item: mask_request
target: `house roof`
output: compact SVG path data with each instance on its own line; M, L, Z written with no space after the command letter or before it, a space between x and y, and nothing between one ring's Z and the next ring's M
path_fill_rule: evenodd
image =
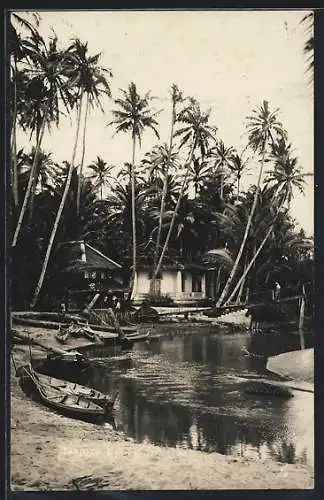
M99 269L101 270L106 269L110 270L121 269L121 265L116 262L105 255L97 249L81 240L79 241L70 241L66 242L61 245L65 252L66 268L71 270L76 269Z
M122 266L102 253L97 249L86 243L85 244L86 263L94 267L107 268L111 270L116 269L121 269Z

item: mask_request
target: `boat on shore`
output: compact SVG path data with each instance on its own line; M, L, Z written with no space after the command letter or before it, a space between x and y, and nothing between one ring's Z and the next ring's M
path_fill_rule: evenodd
M100 332L111 333L117 332L114 325L90 323L79 315L51 313L33 312L20 311L18 312L12 312L11 315L12 324L15 325L30 326L47 329L60 329L60 327L64 326L68 327L71 323L76 323L78 327L81 327L89 331L89 334L98 333ZM119 328L125 335L137 333L137 326L124 325Z
M52 408L68 416L72 416L76 418L86 418L92 421L103 421L110 413L112 408L111 404L101 405L94 401L89 397L81 394L65 392L60 388L54 387L47 383L44 383L39 376L35 371L30 364L29 365L22 367L21 381L23 385L29 384L40 401L47 406Z
M29 369L42 386L49 386L50 388L58 390L65 394L74 395L88 398L88 399L101 406L106 407L112 409L118 393L116 393L114 397L112 397L97 390L83 385L57 378L38 372L30 365Z

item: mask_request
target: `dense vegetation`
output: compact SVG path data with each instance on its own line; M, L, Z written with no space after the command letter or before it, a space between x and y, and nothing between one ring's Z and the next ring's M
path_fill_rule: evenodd
M159 113L149 92L141 97L134 82L118 96L111 96L110 83L113 76L111 70L100 65L100 54L89 55L87 44L77 39L63 49L55 35L49 40L44 40L38 30L39 16L12 14L10 37L11 182L12 242L11 280L13 307L39 307L49 295L55 297L60 269L64 264L56 257L59 244L67 240L84 239L131 270L130 291L138 262L145 263L152 268L151 294L154 294L154 283L163 263L201 261L209 262L217 274L218 305L243 300L250 292L271 287L275 279L286 287L299 288L305 283L312 283L313 243L296 224L290 214L290 203L296 189L303 193L305 178L283 124L279 120L279 111L266 101L257 105L246 119L246 145L240 152L221 140L216 124L210 123L210 110L204 110L196 99L184 95L174 83L169 90L172 110L168 143L159 137ZM111 165L108 158L95 157L90 165L84 164L87 135L87 120L90 110L97 107L107 114L107 126L114 132L129 134L130 148L121 165ZM59 126L63 113L70 116L75 128L75 138L70 157L60 165L55 159L55 151L43 151L42 146L43 137L55 126ZM142 135L152 133L157 142L151 151L143 152L141 164L135 164L135 151L141 147ZM258 170L255 174L256 183L244 191L241 187L242 175L258 161ZM26 151L17 143L17 128L29 134L32 150ZM76 149L81 141L82 155L80 164L76 164Z

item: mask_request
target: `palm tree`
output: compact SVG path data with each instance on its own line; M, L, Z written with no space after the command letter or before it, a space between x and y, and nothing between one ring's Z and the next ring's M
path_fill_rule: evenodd
M171 123L169 145L165 146L164 150L160 148L160 159L157 157L154 161L160 161L161 159L163 178L163 184L160 209L159 222L157 235L153 259L153 267L152 278L150 284L150 292L153 292L155 285L155 276L158 276L155 272L157 264L158 255L160 247L162 229L163 217L165 212L168 189L169 174L171 166L176 168L178 167L176 155L173 151L174 129L177 119L177 106L183 99L182 94L176 84L171 85L171 100L172 104L171 117Z
M283 128L281 123L277 120L278 109L272 112L269 108L269 103L263 100L263 104L258 108L254 109L251 116L247 118L248 143L254 152L258 152L261 156L260 162L260 166L255 194L253 203L240 247L236 257L234 265L223 290L215 306L220 307L227 295L234 278L240 262L248 236L258 199L265 159L269 143L274 144L276 137L284 137L286 133Z
M235 153L234 147L225 147L223 140L219 140L216 145L209 151L210 156L215 157L215 168L220 170L221 180L221 185L220 196L223 200L224 180L224 176L226 169L230 168L232 164L232 160Z
M201 187L203 186L205 181L210 178L211 168L209 164L205 161L203 161L199 158L194 157L190 167L190 171L189 173L188 180L193 183L195 195L195 199L199 192Z
M282 205L274 190L266 186L258 193L257 206L252 219L249 233L244 252L245 258L244 266L242 268L242 274L230 296L225 301L224 305L228 305L233 299L236 293L240 290L239 296L241 295L248 275L251 270L255 268L255 264L256 260L268 239L271 235L273 231L275 222L283 215ZM241 233L243 232L243 228L249 218L257 187L253 185L253 189L250 189L243 204L236 208L243 218L245 223L242 227Z
M118 184L113 188L111 193L107 197L106 203L109 207L110 214L107 220L110 234L110 241L118 242L118 250L129 264L132 260L132 242L131 238L132 234L132 194L131 183L125 186ZM146 242L149 228L147 200L149 191L136 184L135 189L135 196L136 232L137 240L140 244Z
M256 250L250 262L245 269L244 272L230 296L226 301L225 305L229 303L235 295L240 285L245 279L248 273L254 264L256 259L274 230L275 224L283 210L285 202L288 202L288 210L293 194L293 189L296 188L304 195L304 190L305 176L312 175L311 173L301 174L298 165L298 158L290 158L291 144L286 144L282 137L277 144L274 143L271 156L275 161L275 166L274 171L270 173L269 177L265 179L265 188L272 198L269 202L276 211L272 219L268 224L268 228L261 242ZM265 220L261 213L260 218Z
M175 229L172 244L177 245L180 256L187 258L189 254L192 256L196 254L199 248L203 248L203 242L204 238L207 233L207 224L209 217L209 212L197 204L195 200L188 199L188 196L183 196L175 219L174 228ZM165 211L163 219L162 229L168 229L173 215L173 210ZM151 212L153 220L159 218L159 211L153 211ZM153 233L156 228L154 228L152 232Z
M96 188L100 190L100 199L103 200L103 188L107 182L107 178L112 178L111 173L112 169L115 168L114 165L109 165L99 156L97 156L97 160L88 166L88 167L93 173L87 177L94 181Z
M148 182L153 183L157 181L163 181L170 171L169 169L176 171L180 167L178 155L176 151L171 152L169 161L169 149L168 145L164 143L164 144L154 146L152 150L146 153L142 161L142 166L148 175ZM170 163L168 166L168 162Z
M87 104L90 100L101 107L99 96L102 93L110 94L109 86L102 74L104 70L97 65L100 55L99 54L88 60L87 75L88 79L79 74L80 68L80 62L77 58L79 47L75 53L73 45L71 51L67 51L64 58L65 66L64 74L68 81L68 86L74 90L73 102L76 106L77 118L76 134L72 153L72 157L67 176L64 190L50 237L41 272L35 291L31 307L35 307L40 291L42 287L51 252L70 187L72 177L75 166L75 160L80 129L83 99L84 95L87 94ZM105 70L106 71L110 74L109 70Z
M37 157L35 169L35 173L33 179L31 190L29 210L29 224L32 218L34 206L36 191L40 180L40 182L42 187L46 187L48 184L50 178L55 170L55 166L54 162L52 158L52 153L46 153L40 149ZM36 152L34 146L31 151L30 155L24 154L22 160L24 167L27 167L29 171L30 171L34 163L34 159Z
M301 23L305 26L305 30L307 35L307 39L304 44L304 53L307 58L308 65L307 70L311 75L311 81L313 81L314 59L314 34L313 30L314 20L314 13L310 12L303 17Z
M104 112L100 98L103 96L111 97L111 91L107 79L108 75L110 78L113 76L111 70L97 65L101 55L100 53L93 56L88 56L88 44L81 42L77 37L67 51L71 64L70 70L68 74L80 95L80 99L85 93L86 99L84 118L82 146L82 152L78 180L78 188L76 204L78 214L80 205L80 195L84 160L86 144L86 137L87 123L89 111L89 106L98 107Z
M26 30L30 34L38 35L38 31L37 29L39 26L41 18L38 12L25 12L23 13L11 12L11 20L19 26ZM10 25L12 35L16 34L18 36L16 30L14 26L11 21Z
M270 158L274 163L274 169L268 173L268 176L265 180L266 185L270 188L271 187L275 188L276 195L282 197L283 203L287 202L289 211L290 207L290 204L293 197L293 191L296 187L302 195L304 193L305 177L312 176L312 172L302 173L301 168L298 164L298 157L291 157L291 144L286 144L285 140L281 139L280 143L274 145Z
M136 141L141 147L142 134L147 127L152 130L159 139L159 134L157 128L158 123L156 117L161 111L153 112L150 108L150 104L153 99L148 91L142 98L138 93L135 83L131 82L127 91L121 88L122 97L114 100L115 104L120 108L112 111L115 120L108 123L108 126L116 125L116 133L131 133L132 141L131 179L132 199L132 228L133 250L133 260L132 273L130 285L130 296L131 296L134 283L137 263L136 250L136 218L135 195L135 161Z
M75 139L74 144L71 163L68 166L68 171L62 196L58 210L56 215L43 262L41 271L35 290L31 305L32 310L36 305L44 280L51 253L55 238L59 225L62 215L66 200L68 196L69 191L74 168L75 159L79 135L81 119L82 101L81 99L80 103L76 103L76 115L77 113L76 122L77 122Z
M126 186L131 184L132 174L132 164L129 162L124 162L123 166L119 171L116 176L116 180L118 179L121 184L125 186L126 184ZM145 174L141 171L136 170L136 184L145 184L147 181Z
M178 114L177 121L185 125L177 130L173 136L180 137L180 147L189 145L189 151L187 159L185 163L185 174L182 183L179 195L170 223L168 232L156 267L152 279L154 281L159 273L165 253L168 247L169 242L174 226L181 201L185 191L190 170L190 166L196 149L200 150L202 158L206 155L209 148L209 140L215 141L215 136L217 128L208 124L211 110L204 112L201 111L199 103L194 99L190 97L189 104Z
M29 57L33 62L33 66L26 66L25 71L29 78L29 82L28 86L31 93L34 97L34 104L29 114L24 117L25 122L31 129L31 133L36 132L36 143L34 159L30 174L30 178L27 186L23 203L20 212L11 247L15 247L27 207L33 184L37 162L37 158L40 150L46 123L49 128L51 123L54 122L58 125L61 112L59 108L59 98L63 103L67 110L71 107L72 94L67 84L68 83L64 71L66 67L66 53L57 48L57 37L55 36L51 39L48 48L42 37L38 35L32 37L29 47Z
M248 159L243 160L242 155L234 154L231 159L230 163L228 165L232 173L234 173L237 182L237 186L236 201L237 203L239 201L240 189L240 183L242 176L243 172L246 170L246 166L248 161Z

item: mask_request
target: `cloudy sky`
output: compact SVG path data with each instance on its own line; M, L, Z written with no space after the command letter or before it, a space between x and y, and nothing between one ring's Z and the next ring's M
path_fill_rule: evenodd
M313 94L306 72L306 65L303 49L305 38L304 28L300 24L305 11L109 11L80 11L41 11L41 34L49 36L53 28L63 46L72 38L77 37L88 42L89 54L102 53L101 64L111 69L114 75L111 84L113 99L118 96L120 88L126 88L131 81L135 82L140 93L150 90L158 98L155 102L156 109L164 108L159 118L161 141L168 141L170 121L169 87L175 82L185 95L197 97L203 109L212 108L211 123L218 127L218 134L226 144L241 149L245 146L245 118L264 99L268 100L272 109L280 108L279 117L287 130L295 151L305 172L313 172ZM92 110L88 124L87 148L85 162L90 164L99 154L109 163L120 165L131 159L131 145L129 137L121 135L112 138L113 130L105 125L112 119L113 101L103 100L105 115L98 110ZM70 160L76 123L63 119L58 130L54 130L44 139L44 149L51 150L56 160ZM292 205L292 214L309 234L313 234L313 177L307 177L306 196L296 195ZM137 158L138 162L157 140L147 131ZM245 180L245 184L255 181L256 172L252 172Z

